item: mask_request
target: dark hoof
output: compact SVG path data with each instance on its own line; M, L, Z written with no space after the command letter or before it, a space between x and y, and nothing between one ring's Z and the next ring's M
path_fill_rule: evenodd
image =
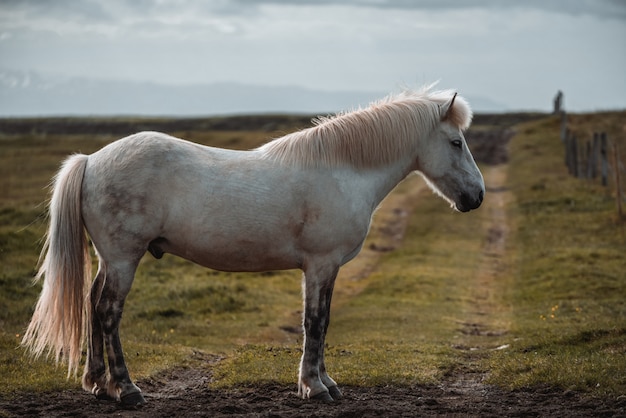
M146 402L141 392L134 392L126 394L120 397L121 404L125 407L135 407L144 405Z
M337 386L330 386L329 388L328 386L329 394L334 400L338 400L342 398L343 396L341 392L338 388Z
M321 392L309 398L311 399L311 400L323 402L325 403L334 402L334 400L332 396L331 396L329 392Z

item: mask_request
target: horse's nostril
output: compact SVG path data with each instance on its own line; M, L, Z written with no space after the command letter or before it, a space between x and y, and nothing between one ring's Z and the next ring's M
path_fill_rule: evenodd
M478 200L482 203L484 195L484 192L481 190L479 194Z

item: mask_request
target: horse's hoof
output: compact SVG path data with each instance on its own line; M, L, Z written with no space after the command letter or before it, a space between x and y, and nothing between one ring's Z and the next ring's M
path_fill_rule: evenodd
M326 392L321 392L309 398L312 400L323 402L325 403L334 402L334 400L330 393L325 391Z
M125 407L135 407L144 405L146 402L141 392L131 392L120 397L121 404Z
M341 392L338 388L337 386L330 386L329 388L328 386L329 394L334 400L338 400L342 398L343 396Z
M93 391L93 393L96 397L97 400L106 401L116 401L116 398L113 397L108 394L106 390L102 389L97 389Z

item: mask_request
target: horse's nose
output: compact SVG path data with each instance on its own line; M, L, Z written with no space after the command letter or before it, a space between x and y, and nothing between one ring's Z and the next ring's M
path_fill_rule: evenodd
M484 195L484 191L481 190L477 196L472 194L466 193L462 194L460 199L456 204L456 209L462 212L466 212L471 210L476 209L480 206L483 200Z

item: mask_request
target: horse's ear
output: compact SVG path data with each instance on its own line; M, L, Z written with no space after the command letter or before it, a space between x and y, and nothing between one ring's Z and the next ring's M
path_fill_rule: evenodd
M441 121L444 121L448 119L451 114L453 105L457 94L456 91L450 101L447 102L442 106L441 111Z

